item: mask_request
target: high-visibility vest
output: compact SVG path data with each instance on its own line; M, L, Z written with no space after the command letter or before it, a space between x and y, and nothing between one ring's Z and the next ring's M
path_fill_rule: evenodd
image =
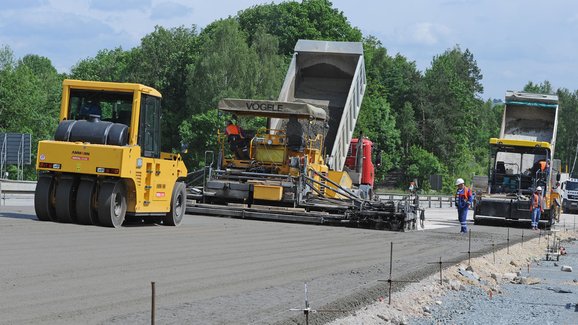
M234 124L230 124L226 127L225 131L226 135L240 135L240 130L238 126Z
M464 190L460 192L459 188L456 192L455 201L457 207L458 207L462 204L459 204L463 202L465 203L469 202L472 195L471 191L468 187L464 186L463 189Z

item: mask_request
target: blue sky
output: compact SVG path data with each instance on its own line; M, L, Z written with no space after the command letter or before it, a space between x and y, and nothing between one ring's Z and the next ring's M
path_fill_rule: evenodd
M356 26L366 35L375 35L392 55L398 52L416 63L420 71L427 69L433 57L458 44L463 49L470 49L483 73L484 98L502 98L506 89L519 90L529 81L538 82L549 80L555 88L564 87L573 90L577 89L578 63L578 2L569 0L538 1L534 0L403 0L333 0L333 4L347 16L352 25ZM17 57L32 53L48 57L60 72L66 72L81 59L94 56L101 49L112 49L118 47L129 49L139 44L141 38L154 30L155 25L168 27L197 25L200 29L216 19L235 15L238 11L254 5L272 2L254 0L61 0L1 0L0 5L0 45L9 45Z

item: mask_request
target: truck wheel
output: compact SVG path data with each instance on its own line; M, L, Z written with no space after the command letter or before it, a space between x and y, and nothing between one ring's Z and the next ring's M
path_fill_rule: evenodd
M55 182L53 174L41 174L38 179L36 188L35 192L34 203L35 210L38 220L43 221L56 221L56 215L55 210L53 205L54 199L54 188Z
M68 175L64 174L61 176L55 191L55 206L57 221L65 223L71 223L76 221L76 212L75 207L76 191L78 182L78 178L73 175Z
M96 179L84 179L79 183L76 199L76 206L77 220L79 224L90 225L97 224L98 222L97 212L94 206L93 198L95 193L96 187Z
M174 187L171 199L171 210L163 219L163 225L174 226L179 226L182 222L183 217L186 211L186 199L187 197L185 184L182 182L177 182Z
M101 184L98 196L98 220L102 226L118 228L122 226L125 218L127 208L126 195L126 188L122 180L117 180L115 181L106 181Z

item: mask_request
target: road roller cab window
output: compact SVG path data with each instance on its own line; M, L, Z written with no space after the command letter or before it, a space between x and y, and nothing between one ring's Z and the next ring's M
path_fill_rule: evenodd
M92 116L104 121L109 121L115 123L121 123L130 126L132 106L133 93L113 92L86 90L70 89L69 111L68 118L71 120L87 120Z
M139 126L139 138L138 142L142 149L142 156L147 157L156 158L160 158L160 119L161 111L160 98L147 95L143 95L141 102L141 106Z

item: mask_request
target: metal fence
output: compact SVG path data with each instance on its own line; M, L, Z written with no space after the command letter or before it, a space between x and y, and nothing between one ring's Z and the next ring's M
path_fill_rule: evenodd
M427 208L445 208L454 206L454 196L444 195L419 195L420 207ZM381 199L386 200L400 200L407 195L396 193L381 193L383 194L378 194Z
M24 181L4 180L0 180L0 205L18 205L27 204L26 200L33 200L36 183L35 181ZM445 208L454 206L454 197L447 195L419 195L420 206L426 208ZM399 200L405 197L406 195L398 193L383 193L378 196L385 200Z
M34 198L34 193L36 186L36 181L26 181L4 180L0 180L0 206L16 206L27 205L31 204Z

